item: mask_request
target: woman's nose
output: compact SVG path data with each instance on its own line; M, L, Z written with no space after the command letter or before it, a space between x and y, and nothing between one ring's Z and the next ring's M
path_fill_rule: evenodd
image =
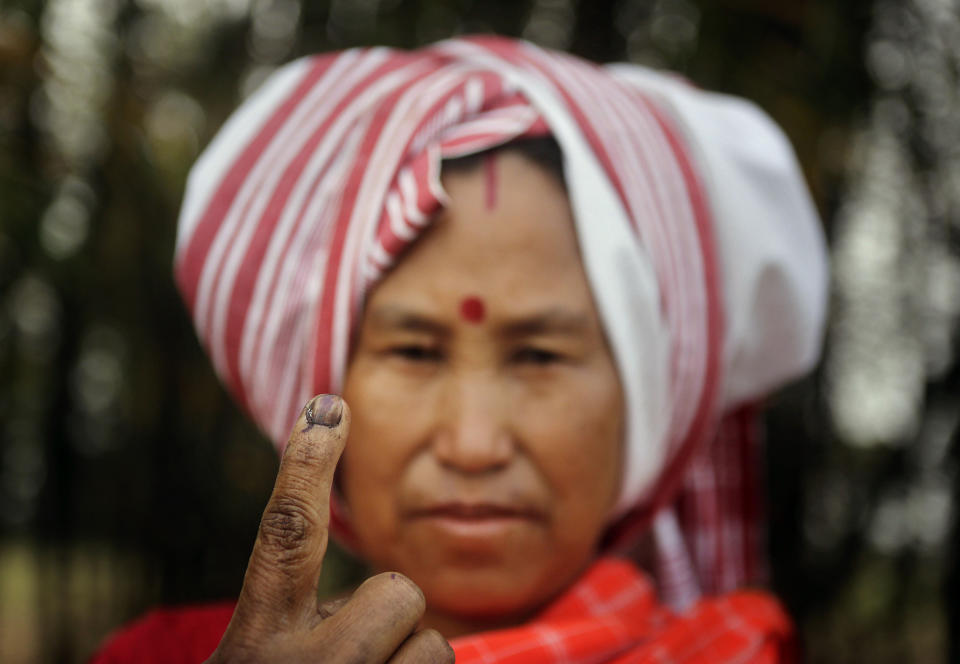
M485 372L479 372L457 377L448 388L442 400L441 416L433 451L442 465L466 473L481 473L505 467L509 462L514 451L514 443L507 422L504 391L496 382L495 378Z

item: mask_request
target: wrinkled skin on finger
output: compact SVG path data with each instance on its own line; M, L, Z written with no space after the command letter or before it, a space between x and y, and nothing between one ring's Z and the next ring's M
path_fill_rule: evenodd
M400 573L386 572L368 579L349 597L320 602L315 591L328 541L330 493L336 468L349 430L350 410L337 396L321 395L309 401L295 424L283 456L273 492L263 514L235 613L217 649L206 662L210 664L350 662L453 662L453 650L438 632L416 630L425 610L425 599L418 586Z

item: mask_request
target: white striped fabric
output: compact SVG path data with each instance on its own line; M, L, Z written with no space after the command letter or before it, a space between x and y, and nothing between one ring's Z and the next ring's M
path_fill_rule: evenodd
M180 219L175 262L176 277L200 336L222 380L272 440L281 446L303 403L313 394L341 390L352 331L367 293L446 202L439 178L443 159L479 152L522 137L551 134L563 150L565 175L585 268L615 357L628 406L623 491L611 520L610 544L630 539L676 497L688 466L714 436L721 410L752 398L807 369L816 358L824 307L825 273L822 237L792 155L768 119L667 77L637 68L605 68L517 41L489 37L452 40L414 52L366 49L301 59L281 69L232 116L191 173ZM662 524L661 549L677 598L691 599L703 573L726 574L711 557L685 550L693 540L682 517L683 537ZM735 137L716 137L715 107L730 126L750 135L748 158L739 155ZM349 525L335 508L334 524L349 539ZM766 160L775 165L762 177L751 177ZM721 528L700 519L696 528ZM679 523L665 512L660 524Z

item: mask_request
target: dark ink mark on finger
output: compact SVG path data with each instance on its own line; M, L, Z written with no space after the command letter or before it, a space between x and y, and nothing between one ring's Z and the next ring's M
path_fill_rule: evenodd
M302 431L302 433L307 432L315 426L314 416L312 408L312 402L306 406L306 411L305 418L307 425Z
M394 580L396 579L396 575L395 573L391 573L390 576L391 579Z
M308 425L301 432L307 432L316 425L320 425L329 428L337 426L341 420L342 414L342 401L336 395L322 395L313 399L306 407L305 419Z

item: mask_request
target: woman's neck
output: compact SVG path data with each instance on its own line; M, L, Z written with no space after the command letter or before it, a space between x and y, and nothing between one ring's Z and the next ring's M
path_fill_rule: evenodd
M441 633L447 640L482 632L507 628L524 623L528 616L520 617L512 616L508 617L500 616L481 617L453 615L437 611L431 611L428 606L420 623L420 627L426 629L434 629Z

